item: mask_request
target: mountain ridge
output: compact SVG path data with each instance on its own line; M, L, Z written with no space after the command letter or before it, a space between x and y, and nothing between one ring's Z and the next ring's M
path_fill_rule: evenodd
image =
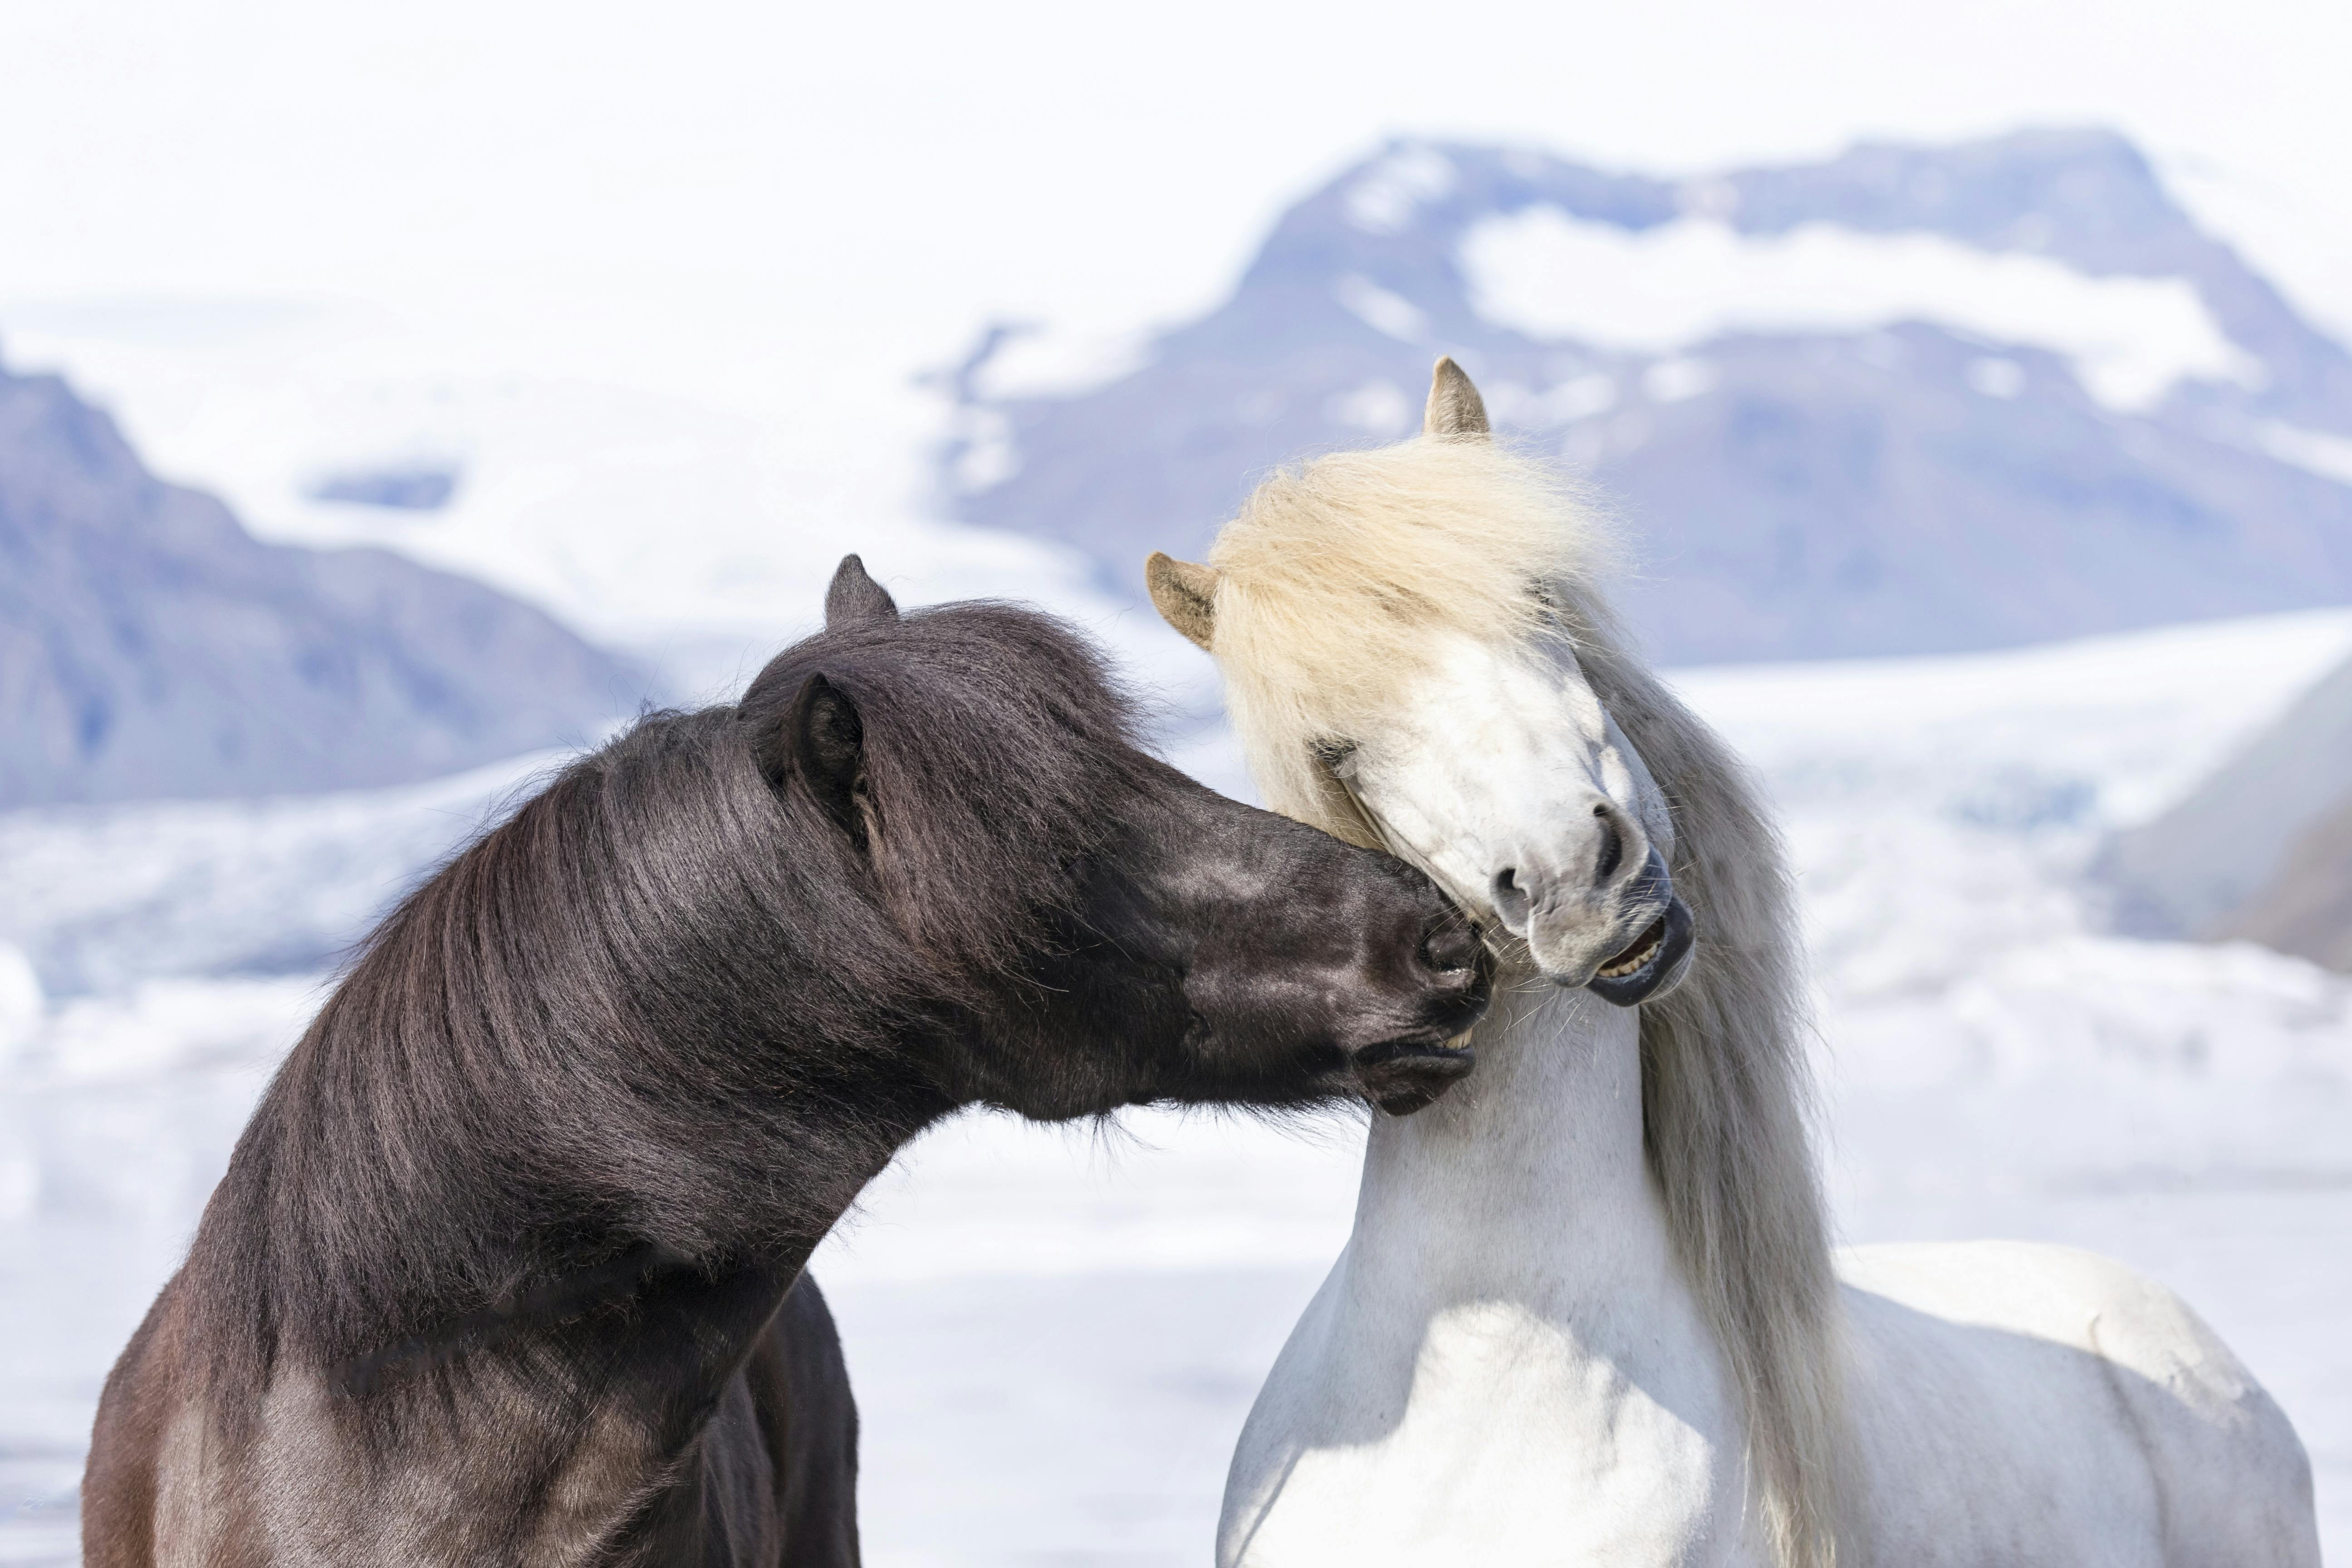
M955 426L938 456L941 507L958 520L1076 542L1129 598L1146 551L1198 554L1259 472L1314 452L1405 434L1434 354L1451 352L1479 379L1507 437L1547 447L1588 477L1635 538L1624 604L1653 653L1673 663L1949 651L2352 600L2352 479L2308 458L2352 434L2352 358L2168 197L2147 162L2122 137L2100 131L2033 131L1946 149L1865 145L1829 160L1678 180L1598 170L1528 150L1400 139L1284 212L1223 305L1160 334L1127 373L1082 390L1027 388L1003 374L1021 339L1000 328L952 379ZM1900 295L1939 266L1983 296L1969 311L2015 316L2021 291L2043 290L2042 338L1992 339L1969 324L1902 314L1862 326L1740 322L1665 348L1530 334L1483 310L1475 247L1532 212L1594 255L1656 242L1768 284L1816 251ZM2094 357L2118 321L2147 341L2122 345L2146 405L2120 406Z
M310 550L257 541L218 500L152 475L107 414L79 398L60 376L16 374L0 366L0 807L156 798L213 798L409 783L553 744L585 742L642 699L646 678L536 609L486 586L378 550Z

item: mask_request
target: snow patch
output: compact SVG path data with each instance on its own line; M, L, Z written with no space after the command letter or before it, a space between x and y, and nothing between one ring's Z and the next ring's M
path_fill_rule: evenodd
M15 944L0 942L0 1068L4 1068L20 1047L29 1042L41 1023L45 1009L44 991L29 957Z
M1617 404L1619 394L1615 377L1598 372L1573 376L1538 392L1512 381L1496 381L1486 390L1485 400L1496 419L1504 423L1538 428L1570 424L1608 410Z
M953 463L953 479L958 488L967 494L980 493L1009 480L1019 472L1022 464L1008 416L1000 409L984 406L965 410L964 447Z
M1425 312L1402 297L1384 289L1359 274L1347 274L1333 285L1333 296L1343 307L1379 331L1406 343L1420 343L1429 337L1430 324Z
M1905 321L1925 321L1991 342L2041 347L2068 358L2089 392L2109 408L2133 413L2151 407L2184 378L2260 384L2260 363L2228 339L2187 279L2090 276L2042 255L1985 252L1936 234L1870 235L1816 222L1777 236L1745 237L1717 216L1691 216L1640 232L1572 217L1553 205L1482 219L1464 237L1460 254L1474 309L1486 320L1528 335L1649 353L1671 353L1731 331L1864 331Z
M290 1047L329 989L325 977L305 975L289 978L214 980L174 978L143 982L124 994L77 998L59 1007L18 1065L19 1086L80 1088L149 1081L160 1075L230 1062L270 1063Z
M1659 362L1645 370L1643 378L1643 390L1652 402L1665 404L1683 402L1712 391L1720 382L1720 373L1715 365L1702 359L1679 358Z
M2267 455L2341 484L2352 485L2352 438L2315 431L2278 422L2266 422L2255 431L2256 443Z
M1415 411L1410 399L1393 382L1375 378L1345 394L1335 396L1327 402L1326 414L1333 422L1381 437L1394 437L1408 431Z
M982 400L994 401L1076 397L1090 393L1146 367L1154 337L1147 331L1093 332L1069 328L1032 327L1007 332L973 373L972 389Z
M1422 204L1442 198L1454 189L1459 174L1450 160L1430 148L1403 149L1381 160L1349 187L1344 199L1349 221L1366 232L1384 236L1399 233L1409 226Z
M2003 400L2016 398L2027 384L2024 370L2015 360L1996 356L1985 356L1970 360L1962 372L1968 385L1979 395Z

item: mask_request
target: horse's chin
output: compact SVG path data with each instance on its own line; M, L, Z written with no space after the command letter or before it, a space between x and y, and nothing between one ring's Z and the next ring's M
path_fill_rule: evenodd
M1358 1051L1350 1058L1350 1068L1363 1095L1386 1114L1399 1117L1412 1114L1441 1098L1471 1071L1475 1062L1467 1032L1440 1042L1414 1039L1392 1041Z
M1664 910L1616 954L1602 962L1581 987L1615 1006L1631 1007L1660 999L1680 984L1688 973L1695 946L1695 924L1688 908L1679 897L1673 897Z

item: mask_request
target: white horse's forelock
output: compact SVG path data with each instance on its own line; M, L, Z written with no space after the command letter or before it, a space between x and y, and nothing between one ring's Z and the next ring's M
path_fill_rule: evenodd
M1424 667L1432 632L1449 629L1492 640L1542 637L1555 619L1571 635L1582 673L1665 795L1675 826L1674 885L1695 912L1701 940L1686 982L1641 1012L1644 1142L1675 1245L1743 1394L1750 1452L1776 1558L1789 1568L1828 1568L1837 1555L1838 1491L1848 1464L1839 1373L1836 1289L1809 1129L1808 1016L1786 857L1746 768L1624 646L1600 592L1611 563L1609 535L1593 506L1547 468L1488 439L1423 436L1384 448L1333 454L1265 479L1215 542L1214 644L1234 722L1258 782L1273 808L1365 846L1377 841L1315 750L1372 722L1405 677Z

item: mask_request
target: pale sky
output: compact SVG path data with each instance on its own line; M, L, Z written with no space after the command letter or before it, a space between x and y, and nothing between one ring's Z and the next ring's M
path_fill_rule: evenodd
M1617 164L1670 171L1827 153L1859 135L1949 138L2032 122L2107 122L2238 187L2230 219L2335 317L2352 321L2352 5L2324 4L1974 0L1962 6L1849 0L1765 6L1701 0L1613 5L1329 5L1202 0L1181 7L1065 5L507 5L419 0L395 7L243 0L13 0L0 11L0 299L107 292L527 296L535 278L559 295L698 278L888 340L960 332L975 314L1020 310L1122 322L1193 310L1223 289L1278 205L1390 132L1454 133L1528 142Z
M1115 331L1181 318L1217 300L1281 207L1391 133L1453 135L1525 143L1615 165L1670 173L1831 153L1860 136L1939 141L2038 123L2114 125L2155 153L2196 209L2324 321L2352 330L2352 5L2252 0L1980 0L1935 6L1885 0L1310 5L1282 0L1198 0L1180 7L1076 5L882 6L410 0L395 7L272 0L8 0L0 8L0 354L39 365L42 310L62 300L333 299L431 323L415 352L688 398L760 430L782 531L831 542L872 507L907 513L928 406L908 389L917 372L954 359L992 316ZM252 495L228 468L239 449L163 417L152 353L138 374L95 357L61 365L121 413L166 472Z

